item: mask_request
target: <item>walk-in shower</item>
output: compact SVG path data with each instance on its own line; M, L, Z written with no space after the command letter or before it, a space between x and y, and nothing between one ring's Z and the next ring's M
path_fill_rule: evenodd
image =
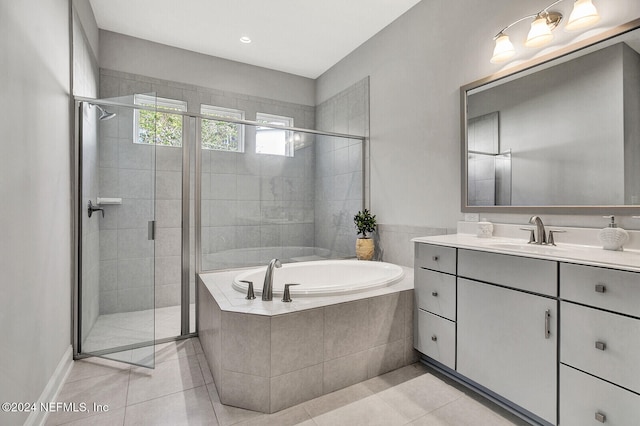
M75 356L96 355L146 366L154 366L154 343L195 334L195 277L197 272L260 266L275 258L290 262L352 257L356 238L351 219L363 206L364 192L365 137L347 135L349 122L363 128L356 133L364 135L368 105L368 81L357 84L354 89L313 108L239 96L230 109L228 100L208 94L205 89L170 82L164 88L154 79L163 96L147 93L100 99L77 99L78 129L77 164L78 176L77 221L79 229ZM102 95L121 94L122 88L149 87L141 83L145 77L111 73L101 76ZM318 125L333 132L306 129ZM89 215L88 202L99 214ZM115 87L117 93L108 93L108 87Z

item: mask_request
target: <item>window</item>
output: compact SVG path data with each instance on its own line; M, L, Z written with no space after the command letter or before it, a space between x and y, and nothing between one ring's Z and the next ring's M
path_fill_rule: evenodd
M187 103L184 101L157 97L150 95L138 94L134 96L134 105L153 107L157 107L157 111L145 110L136 109L134 115L134 142L141 144L153 144L167 146L182 147L182 116L178 114L172 114L165 111L187 111Z
M244 152L244 126L245 125L215 120L202 119L202 148L207 149L240 152ZM201 107L201 114L216 117L237 119L244 120L244 111L213 106L203 104Z
M256 129L256 153L269 154L293 157L294 153L293 132L288 130L275 128L258 126ZM256 113L256 122L267 124L290 127L294 127L294 122L293 118L262 113Z

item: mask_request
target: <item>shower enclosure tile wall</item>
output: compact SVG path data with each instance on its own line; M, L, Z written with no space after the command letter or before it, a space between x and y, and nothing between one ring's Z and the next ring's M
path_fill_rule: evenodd
M367 157L367 153L363 148L363 142L355 139L332 138L325 136L319 136L316 145L317 163L315 185L315 207L316 215L315 232L316 246L335 252L338 257L355 257L355 241L357 237L353 222L353 216L362 209L366 190L363 156ZM367 77L322 103L316 106L317 130L355 135L369 136L369 78Z
M255 132L245 130L245 153L239 153L202 149L202 265L204 270L252 265L262 262L262 258L300 256L288 252L283 247L311 247L309 254L314 254L314 143L296 151L294 157L255 154ZM153 92L159 97L187 101L188 112L200 113L201 104L244 110L247 120L255 120L257 112L293 117L295 127L315 128L315 107L216 90L116 71L100 69L100 98L110 98ZM156 245L156 307L178 305L180 301L181 241L181 149L157 145L155 169L157 234ZM143 280L151 271L144 262L128 259L126 244L118 244L119 231L124 235L127 223L122 217L135 220L135 209L147 209L147 205L123 201L123 206L109 206L114 211L101 230L104 241L104 253L101 260L104 281L101 285L102 314L141 309L130 299L119 303L118 292L123 293L136 283L136 274ZM145 146L132 143L132 119L126 119L124 112L112 123L106 122L100 168L104 186L100 188L103 197L114 179L120 179L120 190L127 191L136 189L121 184L135 182L146 175L150 153ZM135 278L120 283L120 269ZM192 200L190 225L194 227L194 205ZM236 252L249 248L251 254Z
M152 278L154 249L152 243L147 240L148 220L155 207L151 196L155 177L155 159L152 146L133 144L133 108L112 108L117 114L115 119L100 122L99 165L99 183L98 196L103 197L122 198L122 205L104 205L105 216L97 218L100 228L100 314L127 312L153 308L153 301L149 296L149 286L153 283Z

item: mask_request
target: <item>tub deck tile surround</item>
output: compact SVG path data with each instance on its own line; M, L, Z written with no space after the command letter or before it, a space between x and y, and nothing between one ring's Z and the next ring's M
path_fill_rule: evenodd
M283 303L276 298L270 302L263 302L259 298L250 301L230 286L237 271L201 274L198 279L200 341L222 404L268 413L273 413L328 393L344 388L415 362L418 356L413 348L413 269L404 268L404 278L394 285L362 293L335 296L296 298L290 303Z

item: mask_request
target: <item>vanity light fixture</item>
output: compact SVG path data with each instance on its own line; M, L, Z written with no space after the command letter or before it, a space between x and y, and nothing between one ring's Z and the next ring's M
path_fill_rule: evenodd
M559 25L563 18L562 14L558 12L549 10L550 8L565 0L557 0L537 13L525 16L513 22L501 30L494 36L495 46L491 62L494 63L500 63L505 62L515 56L516 52L514 47L505 31L522 21L532 19L531 27L524 45L531 48L541 47L552 41L553 37L552 31ZM598 22L600 17L596 9L591 0L575 0L573 9L565 28L568 31L573 31L588 27Z

